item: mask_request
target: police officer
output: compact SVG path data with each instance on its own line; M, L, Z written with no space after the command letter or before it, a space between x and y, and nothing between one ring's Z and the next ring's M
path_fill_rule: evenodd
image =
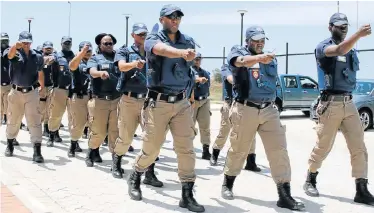
M42 123L44 123L43 137L44 136L49 137L48 121L49 119L49 109L51 101L51 97L53 89L53 73L58 73L58 71L59 67L55 56L53 53L53 43L49 41L47 41L43 43L42 47L42 51L40 51L43 56L44 60L44 66L43 70L45 78L45 87L39 92L40 96L40 108L42 116Z
M374 205L374 196L367 190L368 162L368 155L364 140L364 132L362 127L357 109L352 101L352 92L355 88L356 84L356 76L359 69L359 61L357 55L357 50L353 49L356 42L361 38L371 34L371 29L370 25L364 25L355 33L349 38L345 40L346 35L348 31L348 20L346 15L341 13L335 13L330 17L329 26L331 37L326 39L318 44L315 50L315 54L317 65L317 71L320 91L321 91L320 100L316 110L317 115L319 119L317 130L318 139L309 159L309 167L306 181L303 188L308 196L320 196L316 186L316 178L318 174L318 170L329 153L333 145L338 129L340 129L346 139L347 145L351 155L352 175L355 179L356 187L356 194L354 198L354 202Z
M229 69L229 65L225 64L221 67L222 84L223 88L224 103L221 109L221 124L218 137L217 137L213 146L212 157L211 155L210 164L216 167L218 158L220 151L224 146L227 140L231 127L229 119L229 112L232 104L233 98L233 90L232 86L233 82L233 76L231 70ZM257 155L255 153L256 141L254 136L244 169L257 172L262 171L257 165L255 160Z
M24 31L19 34L19 38L17 43L4 51L4 57L8 57L10 64L9 68L10 78L13 87L8 95L8 122L6 131L7 139L7 146L5 152L5 156L12 156L14 151L13 142L18 134L21 121L24 115L25 115L30 133L30 139L34 146L33 162L41 163L45 161L41 153L42 132L41 123L41 115L39 109L39 100L38 87L43 90L44 84L44 74L42 70L43 66L43 57L30 48L32 41L32 34L26 31Z
M166 131L169 124L174 140L174 150L176 151L178 160L178 173L182 186L182 198L179 203L179 206L194 212L205 212L204 206L198 204L194 198L192 192L196 177L194 169L195 167L195 156L193 144L193 139L196 134L192 117L192 109L187 97L186 89L192 79L191 72L192 61L195 57L195 44L192 38L180 32L178 28L182 17L184 15L180 8L174 5L168 4L161 9L159 20L163 26L163 30L157 33L154 27L151 34L147 36L145 43L145 47L147 63L147 74L149 78L147 82L148 91L146 100L144 106L144 113L145 131L142 150L136 158L133 171L128 180L128 188L130 197L135 200L141 200L142 196L140 185L141 174L154 162L159 153L165 138Z
M276 206L293 210L303 210L305 205L296 201L291 197L290 187L291 175L290 161L288 157L285 132L285 127L281 125L279 114L277 110L272 106L276 95L277 63L274 53L263 53L265 41L265 34L263 29L258 26L251 26L246 31L246 46L241 46L237 45L232 48L227 59L233 74L235 97L230 113L230 119L232 126L232 130L230 136L231 147L228 152L224 172L224 180L222 188L222 197L226 199L235 199L232 190L235 179L240 173L241 169L250 149L253 139L258 131L263 142L271 170L272 176L277 186L279 198Z
M34 49L36 52L42 55L43 53L43 45L38 45L36 49Z
M7 112L8 102L7 97L11 89L9 71L9 60L7 57L3 57L3 54L6 49L9 48L9 37L7 33L3 32L1 34L1 93L0 98L1 102L0 109L1 107L1 112L0 116L1 120L1 124L5 125L7 122Z
M101 33L95 37L95 42L98 46L98 54L92 57L87 64L87 71L92 77L91 87L92 95L92 99L88 101L89 120L90 136L89 136L87 156L85 160L87 167L92 167L95 162L102 162L99 152L99 148L107 134L108 135L109 149L113 153L114 144L119 135L118 124L117 108L120 98L120 94L116 89L116 87L120 73L118 69L114 64L115 52L113 47L117 42L116 38L113 35L105 33Z
M201 142L203 146L202 159L209 160L211 156L209 152L210 142L210 118L211 114L210 109L210 101L208 98L210 94L209 87L210 89L210 74L205 70L201 68L201 60L202 58L200 53L197 53L193 63L192 69L194 72L195 77L194 94L195 105L193 111L193 119L194 123L198 122L200 131L200 136Z
M75 152L81 152L78 141L81 138L88 119L87 120L88 110L87 106L89 99L88 92L88 88L90 79L87 73L87 61L91 58L92 54L92 47L91 43L87 41L84 41L79 44L79 53L71 60L69 64L69 68L72 73L72 85L69 96L70 115L71 119L70 128L71 142L68 153L68 157L75 157Z
M54 142L63 142L59 135L59 130L63 114L64 114L66 109L68 110L68 117L69 127L71 122L70 111L70 107L68 103L68 96L71 88L72 76L69 69L69 63L75 56L71 50L72 42L72 38L68 36L63 36L61 40L61 44L62 50L56 54L56 59L58 63L59 68L57 72L53 74L54 78L54 88L52 94L50 106L50 114L48 123L48 127L50 132L49 139L46 146L52 147L54 144Z
M117 90L122 93L121 99L118 106L118 120L119 136L116 141L114 148L112 171L112 175L116 178L122 178L121 167L121 158L129 149L135 132L139 124L143 125L141 113L144 104L147 91L146 78L145 53L144 48L144 42L148 32L146 25L142 23L134 23L132 30L132 36L134 39L134 43L131 47L122 46L116 54L115 62L121 72L121 76L117 86ZM163 183L157 179L154 173L154 169L155 163L152 163L147 170L143 183L157 187L162 187Z

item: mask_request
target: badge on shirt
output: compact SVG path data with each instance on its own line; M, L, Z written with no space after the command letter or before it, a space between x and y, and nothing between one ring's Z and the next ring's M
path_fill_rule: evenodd
M109 64L102 64L101 66L102 70L108 70L109 68Z
M46 64L45 63L44 68L48 68L48 65Z
M260 78L259 77L259 69L252 69L252 76L256 79Z
M346 56L337 56L337 61L339 61L345 63L346 63Z
M65 67L64 66L60 66L60 71L64 71L65 69Z

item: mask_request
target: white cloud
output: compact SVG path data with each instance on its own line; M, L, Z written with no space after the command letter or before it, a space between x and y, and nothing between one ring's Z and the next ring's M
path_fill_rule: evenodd
M254 4L249 2L247 5L253 7L246 10L250 11L244 15L244 22L247 26L250 23L261 25L327 25L330 16L337 11L337 6L336 2L278 2L271 5L270 7L268 3L263 4L259 3ZM213 5L209 10L214 12L195 13L185 17L182 24L195 25L236 25L240 24L240 16L234 9L215 9ZM372 12L374 8L374 2L358 2L359 18L359 24L374 22L374 16ZM340 2L340 11L347 15L351 25L356 26L357 14L356 2Z

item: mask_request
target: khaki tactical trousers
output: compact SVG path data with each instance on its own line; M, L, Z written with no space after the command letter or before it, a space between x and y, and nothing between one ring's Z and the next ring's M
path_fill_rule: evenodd
M119 102L118 109L118 120L119 136L116 141L114 147L114 152L120 156L125 154L128 150L133 140L134 134L139 124L143 125L142 124L142 118L141 114L145 99L138 99L131 97L127 95L122 95L122 96Z
M363 129L356 106L352 101L331 101L327 109L322 115L319 115L319 121L316 130L318 138L317 142L311 153L309 160L309 170L312 172L316 172L321 166L323 161L327 156L331 150L338 130L340 128L346 140L347 146L351 155L352 177L357 178L367 178L368 174L368 155L364 140L364 133ZM318 105L322 105L326 106L328 102L322 102Z
M88 106L89 96L84 94L83 98L78 98L76 94L72 94L74 95L68 100L70 108L70 114L71 120L69 129L70 129L71 140L73 141L77 141L82 137L83 133L85 127L88 122Z
M50 114L48 123L48 127L51 132L56 132L54 131L60 130L59 129L63 115L64 114L66 109L68 110L68 123L69 128L71 126L70 107L68 103L68 90L58 88L54 88L52 93L50 107L49 112Z
M211 140L210 139L210 102L209 98L204 100L200 100L202 101L195 100L195 106L193 110L193 121L195 125L197 120L198 123L200 132L200 140L203 145L210 145Z
M42 123L47 124L48 124L49 118L50 113L49 112L51 100L53 89L53 87L44 87L43 89L39 91L40 99L40 109L42 117Z
M8 114L7 118L8 120L7 124L6 133L7 139L13 139L17 137L19 131L23 116L25 116L30 135L30 139L32 143L42 143L42 134L41 117L39 101L39 94L37 90L33 90L29 92L25 93L12 89L8 95L8 108L7 112Z
M4 114L7 114L8 102L8 95L11 89L11 85L6 85L8 86L1 86L0 99L0 109L1 111L0 118L2 118ZM0 122L1 124L1 120Z
M276 183L290 182L291 178L291 171L287 148L285 132L285 127L281 124L278 111L271 105L263 109L259 109L234 102L230 112L230 119L232 126L230 137L231 146L227 155L224 171L225 174L231 176L236 176L240 174L250 149L251 145L257 131L258 132L262 140L271 170L272 177Z
M178 169L178 175L181 182L192 182L196 179L195 170L195 154L193 144L193 140L196 134L192 117L192 109L188 99L184 99L175 103L169 103L158 100L157 101L154 107L149 106L143 111L145 128L145 133L143 139L143 146L141 151L136 158L135 163L135 169L139 172L144 172L155 160L159 153L165 139L165 135L169 126L174 142L174 149L177 155Z
M89 148L94 149L99 148L102 143L108 134L108 142L110 151L113 152L114 144L117 139L119 135L118 124L118 120L117 109L120 98L112 100L102 100L97 98L93 98L88 101L89 122L89 126L90 132L88 143Z

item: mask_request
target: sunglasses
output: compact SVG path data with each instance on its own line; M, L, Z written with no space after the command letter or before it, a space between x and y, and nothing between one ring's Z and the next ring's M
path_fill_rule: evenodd
M334 27L339 29L341 30L345 30L349 27L347 25L335 26L334 24Z
M147 33L139 33L141 34L137 34L137 36L144 37L148 36L147 35Z
M113 46L113 43L111 42L104 42L106 43L102 43L102 45L107 46Z
M172 14L171 14L165 17L169 18L167 19L176 20L181 20L182 16L178 15L180 14L174 13Z

